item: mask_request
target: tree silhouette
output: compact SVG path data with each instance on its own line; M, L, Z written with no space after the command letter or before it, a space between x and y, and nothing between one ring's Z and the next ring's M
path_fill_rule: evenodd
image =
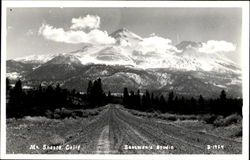
M110 103L112 102L112 96L110 91L108 91L107 102Z
M220 96L220 100L225 101L226 99L226 94L225 90L222 90Z
M231 110L230 106L227 105L228 100L227 102L227 96L225 90L222 90L220 95L219 104L219 108L217 109L219 114L225 114L223 115L227 114L229 114L227 113Z
M169 94L167 104L167 108L168 106L167 111L174 109L173 108L173 103L174 97L174 93L172 90Z
M204 107L204 99L202 95L200 95L199 98L198 102L200 107Z
M126 88L124 88L123 95L123 104L124 106L128 106L129 102L129 98L128 89Z
M137 104L135 104L138 110L141 110L141 100L140 91L138 88L137 93L135 97L135 103Z
M163 96L162 94L160 97L160 102L159 103L160 107L160 111L164 113L166 112L166 102L164 97Z
M105 94L102 88L102 83L100 78L96 79L92 85L92 81L89 81L88 87L87 90L87 100L90 107L95 107L103 105L105 101Z
M11 86L10 87L10 82L9 78L6 78L6 91L8 92L10 90Z
M146 90L145 95L145 106L144 106L147 111L151 108L151 103L150 94L148 90Z
M75 107L87 108L103 106L104 104L113 102L125 105L125 107L142 111L151 112L156 110L163 113L168 112L183 114L200 114L206 113L226 116L233 113L237 113L242 115L242 98L234 99L230 97L227 97L227 93L223 89L217 99L204 99L202 95L196 98L195 97L189 98L183 96L180 98L174 95L174 91L169 92L167 102L163 95L151 93L147 89L141 97L139 88L136 93L132 89L129 93L128 88L124 88L123 93L123 97L113 96L109 90L107 98L103 90L101 80L99 77L97 80L89 81L87 91L84 95L85 98L81 98L81 95L75 90L69 90L60 86L60 84L55 85L51 84L46 87L41 85L35 88L23 90L21 80L17 80L14 87L10 87L9 80L6 78L7 101L6 108L7 114L7 118L12 117L20 118L26 115L35 116L46 116L47 110L53 111L59 108L67 108L71 109Z
M15 84L14 88L10 91L9 104L7 107L7 117L13 116L17 117L21 117L23 116L22 112L24 112L21 110L26 110L23 105L24 103L24 95L25 95L22 89L22 83L20 79L15 83ZM11 114L8 114L9 113Z
M92 90L93 92L93 85L91 79L88 84L87 91L87 96L86 94L87 98L87 102L91 104L92 103L94 98L93 95Z

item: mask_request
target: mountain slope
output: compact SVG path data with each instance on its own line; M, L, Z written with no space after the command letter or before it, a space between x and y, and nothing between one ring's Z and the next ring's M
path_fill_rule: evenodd
M116 39L117 44L100 45L86 44L78 50L67 53L33 56L7 61L7 74L17 76L16 73L21 74L22 79L26 81L31 85L37 85L42 82L52 83L59 82L65 87L73 89L74 88L84 91L89 80L101 78L103 82L106 91L118 92L122 92L124 86L134 90L139 89L147 89L164 93L173 90L181 95L193 95L198 96L201 94L208 97L217 95L222 89L226 90L232 95L236 96L241 96L241 70L237 65L222 54L218 53L204 53L199 50L203 44L199 42L184 41L175 46L163 47L157 48L153 45L148 45L149 40L162 40L161 38L154 35L149 39L147 39L147 45L145 46L145 39L135 34L128 30L123 28L109 35Z
M154 35L149 38L144 39L130 31L124 28L114 32L109 35L116 39L117 44L99 45L86 45L82 48L78 50L68 53L64 53L64 55L68 55L76 57L79 59L80 63L84 65L93 64L118 65L123 65L132 66L136 68L141 68L145 69L152 68L167 68L175 70L190 71L214 71L224 73L233 72L240 73L240 68L233 62L220 53L204 53L200 51L200 47L202 47L202 43L189 41L184 41L177 45L170 48L162 47L158 49L155 43L151 44L153 40L162 40L162 38ZM42 64L47 62L55 57L59 56L61 54L51 54L47 55L43 55L35 56L35 55L17 59L15 60L24 63L38 63ZM176 50L172 48L176 46Z

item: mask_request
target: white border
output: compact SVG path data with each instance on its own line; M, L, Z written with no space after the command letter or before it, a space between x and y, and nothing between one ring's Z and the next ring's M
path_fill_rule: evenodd
M249 2L237 1L176 1L91 1L33 1L2 1L2 25L1 32L2 30L1 41L2 45L1 50L1 116L1 155L0 159L107 159L111 160L116 159L156 159L183 160L183 159L194 160L248 160L249 148ZM5 92L6 86L6 40L7 36L6 17L6 11L7 7L68 7L139 7L158 7L162 8L164 7L168 8L177 7L175 8L181 7L190 8L188 7L206 8L211 7L215 8L222 7L229 8L233 8L237 7L242 8L242 51L241 49L242 57L243 88L243 143L242 154L238 155L199 155L195 154L189 155L185 154L177 155L100 155L80 154L82 155L74 154L69 155L65 154L51 155L45 154L41 155L29 154L6 154L6 106L5 108L6 100L6 96Z

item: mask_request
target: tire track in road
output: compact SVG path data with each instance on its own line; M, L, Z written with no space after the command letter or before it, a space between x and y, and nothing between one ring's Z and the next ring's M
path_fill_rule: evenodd
M172 143L173 143L180 147L184 149L181 153L186 153L185 148L182 147L184 146L179 146L177 142L179 141L180 144L186 144L190 146L188 148L191 152L191 153L195 151L195 148L200 149L196 152L205 154L208 153L217 153L217 151L207 150L206 149L206 145L209 144L209 145L214 144L221 144L227 146L223 151L220 151L220 153L240 153L241 151L241 143L236 143L232 141L230 141L217 137L206 134L198 133L189 131L186 129L182 129L179 127L167 124L160 123L151 119L151 120L148 119L138 118L130 113L122 110L123 109L118 109L117 111L120 117L125 120L130 124L134 126L145 133L149 131L149 134L152 134L152 132L159 135L162 139L163 142L164 138L167 142L168 140L164 137L170 137L168 138L173 139ZM157 140L158 137L153 138ZM141 125L137 124L141 123Z
M90 154L94 152L94 148L93 150L95 144L90 142L90 140L93 141L98 137L98 133L100 133L101 128L107 124L108 124L107 120L109 116L109 108L107 108L98 116L87 124L82 126L77 133L76 133L69 139L67 139L65 143L61 145L63 149L66 145L77 144L82 146L78 152L79 153L86 153ZM59 151L53 150L47 150L43 153L49 154L58 153L63 153L72 154L73 151L67 151L63 150Z
M137 136L138 137L140 137L138 138L142 140L142 142L146 142L146 144L150 144L151 142L147 139L149 138L147 138L141 134L139 132L126 122L121 119L120 120L117 116L117 120L124 124L126 127L127 128L132 132L133 132L133 134Z
M163 132L161 129L145 123L147 122L143 119L138 120L137 117L135 117L129 113L123 111L119 109L115 111L118 118L128 124L130 127L132 124L133 128L137 128L139 130L147 137L151 140L151 144L153 143L164 146L166 145L170 145L174 146L175 150L161 150L163 151L158 150L154 150L154 153L160 152L163 153L185 153L189 150L190 152L199 153L203 152L204 150L203 148L194 144L190 143L178 138L174 137ZM143 120L143 122L141 121L139 120ZM178 142L179 140L179 144Z
M138 117L123 109L114 104L109 104L107 109L99 114L94 120L87 124L82 126L75 135L72 135L72 138L67 140L63 145L70 144L80 144L81 148L78 154L112 154L116 153L123 154L190 154L214 154L217 152L206 150L206 144L217 143L224 143L230 145L223 153L238 153L239 148L239 144L231 142L221 138L199 133L194 130L194 131L170 124L164 124L154 119L150 119ZM154 146L154 149L125 149L124 145L137 146ZM174 150L159 150L155 149L155 145L165 146L169 145L174 146ZM63 153L76 153L70 151L68 152L64 151ZM55 153L56 151L48 153ZM234 147L238 147L235 150Z
M103 131L102 131L100 136L98 140L97 148L96 153L99 154L104 154L102 153L106 154L110 153L110 149L109 134L109 125L108 125L104 127Z

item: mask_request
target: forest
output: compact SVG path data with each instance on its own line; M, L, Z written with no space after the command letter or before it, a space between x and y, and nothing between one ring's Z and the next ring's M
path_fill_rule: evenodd
M63 88L58 84L43 86L41 84L35 88L27 89L23 89L22 82L21 80L17 80L14 85L10 86L10 81L7 77L6 82L6 112L7 118L15 117L16 118L21 118L25 116L46 116L47 111L53 111L56 109L64 108L69 109L84 109L97 108L105 105L111 103L121 104L128 109L132 109L144 112L176 113L177 114L213 114L226 116L235 113L242 115L242 98L228 98L225 90L222 90L218 98L205 99L201 94L198 98L193 97L189 98L182 96L177 96L174 91L169 91L168 95L154 95L154 92L146 90L142 93L139 89L136 91L130 91L126 88L123 89L123 96L115 96L109 90L107 94L104 92L101 79L93 80L89 81L86 93L82 93L74 89L70 90Z

